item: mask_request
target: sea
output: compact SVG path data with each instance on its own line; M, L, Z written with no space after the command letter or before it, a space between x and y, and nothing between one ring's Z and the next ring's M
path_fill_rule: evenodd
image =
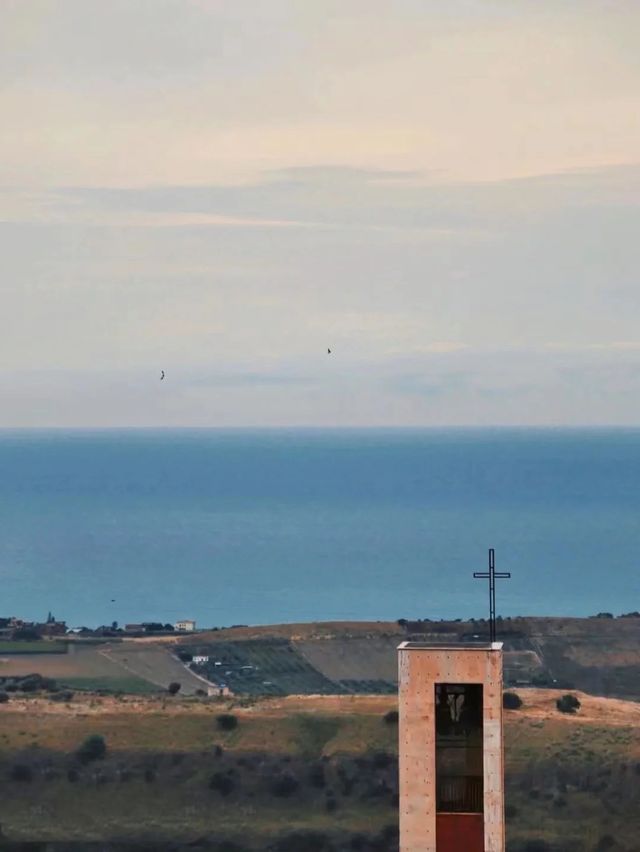
M0 615L42 620L50 613L72 626L193 619L202 627L326 620L450 619L487 616L489 587L472 572L486 570L489 547L496 550L496 569L512 576L497 582L498 614L586 616L604 611L618 614L640 609L640 430L516 429L383 430L373 429L0 431Z

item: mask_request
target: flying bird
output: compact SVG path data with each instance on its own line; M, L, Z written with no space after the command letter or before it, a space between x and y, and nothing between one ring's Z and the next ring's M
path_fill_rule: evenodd
M329 347L327 350L328 355L329 354L331 354L331 350Z
M165 371L163 370L161 370L161 373L160 380L163 380L165 377Z

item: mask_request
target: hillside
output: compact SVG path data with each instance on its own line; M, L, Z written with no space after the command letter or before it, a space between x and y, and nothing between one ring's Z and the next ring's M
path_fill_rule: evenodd
M356 849L392 852L397 821L397 726L384 717L396 705L394 696L291 696L252 701L151 697L114 697L85 695L64 703L41 697L14 698L0 706L0 819L7 841L58 841L55 852L70 849L69 841L111 841L115 850L129 849L118 838L147 843L146 849L170 848L167 843L202 843L189 848L212 849L225 838L231 852L263 851L269 843L278 852L295 847L280 846L291 833L314 831L324 838L321 851ZM545 843L540 850L637 850L640 833L640 704L579 694L583 706L574 717L557 713L554 690L522 689L523 709L506 713L507 801L509 849L518 852L534 839ZM84 763L76 754L79 745L91 734L101 734L108 745L106 758ZM216 718L224 712L236 717L236 728L223 731ZM598 846L608 834L620 845ZM362 846L349 846L355 836Z
M334 622L229 628L180 636L100 641L68 641L65 653L49 653L53 644L44 642L29 647L29 653L14 653L23 647L17 643L5 643L0 658L0 678L38 672L74 689L96 689L137 694L163 691L173 680L181 683L183 693L192 695L208 686L203 680L224 684L235 694L252 696L298 694L394 694L397 687L397 645L406 638L417 637L432 641L462 642L486 637L485 622ZM579 689L592 694L640 701L640 618L516 618L499 621L499 637L504 643L505 684L512 685ZM189 655L209 656L209 662L190 669L176 657L181 654L187 663Z

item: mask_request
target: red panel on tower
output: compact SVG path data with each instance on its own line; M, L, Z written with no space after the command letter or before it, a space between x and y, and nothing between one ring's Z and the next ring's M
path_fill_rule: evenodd
M482 814L456 813L441 813L436 815L436 826L437 852L484 852L484 827Z

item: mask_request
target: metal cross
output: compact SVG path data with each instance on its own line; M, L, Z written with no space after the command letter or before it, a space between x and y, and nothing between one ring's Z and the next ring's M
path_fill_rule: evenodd
M490 618L489 620L490 632L490 640L492 643L496 641L496 630L495 579L507 579L511 578L511 572L496 573L495 568L495 552L492 547L489 551L489 572L474 572L473 577L477 579L489 579Z

